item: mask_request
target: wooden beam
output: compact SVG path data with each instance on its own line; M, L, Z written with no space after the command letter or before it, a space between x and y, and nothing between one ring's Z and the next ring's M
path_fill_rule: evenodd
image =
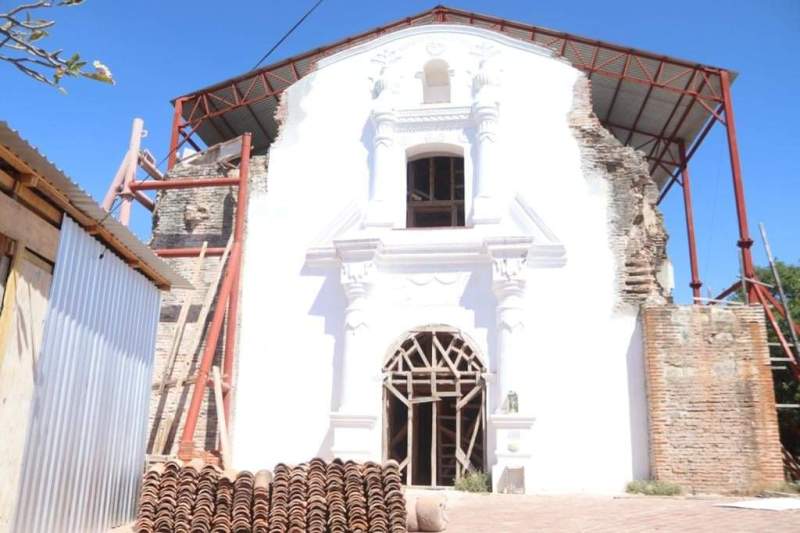
M184 300L181 307L166 362L162 376L161 384L158 394L159 398L164 395L167 380L171 377L184 332L195 290L185 290ZM194 287L198 287L202 279L202 269L208 242L204 241L199 255L195 261L192 283Z
M225 418L222 388L222 380L220 374L219 366L214 366L212 370L212 375L218 430L220 445L220 449L224 468L231 468L231 454L229 436L227 426L227 422Z
M55 263L60 235L59 230L21 204L4 193L0 193L0 232L12 239L25 242L26 247L49 260Z
M97 222L74 206L64 194L48 181L46 176L39 174L29 165L4 146L0 145L0 158L5 160L18 171L22 174L39 176L36 182L36 189L63 212L67 214L72 218L83 228L96 224ZM101 228L98 233L98 237L126 262L138 258L117 238L106 228ZM147 265L142 265L140 270L160 288L169 288L169 281Z
M399 400L407 407L410 408L411 404L391 383L386 382L384 385L386 388L388 390Z

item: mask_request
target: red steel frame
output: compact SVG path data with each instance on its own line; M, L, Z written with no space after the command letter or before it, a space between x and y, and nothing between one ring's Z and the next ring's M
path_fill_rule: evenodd
M306 74L315 60L358 43L404 27L433 23L453 23L478 25L519 37L520 32L526 32L530 41L546 46L592 77L596 75L616 79L617 83L606 116L611 117L623 80L645 86L647 91L630 127L604 120L605 127L625 132L628 144L636 133L649 139L634 148L648 151L646 157L652 173L659 169L666 171L668 178L658 202L663 199L676 182L682 187L691 269L690 287L696 303L700 297L700 280L691 197L688 163L714 124L719 122L726 126L730 151L732 175L739 226L739 243L746 278L754 278L754 269L749 248L752 244L749 234L730 90L730 73L723 69L702 65L569 34L437 5L431 10L348 38L178 98L174 102L174 111L168 161L168 169L176 163L178 150L186 143L198 147L192 139L202 124L209 123L219 133L212 120L234 110L244 108L256 119L250 105L277 96L287 87L301 78L301 62L307 62ZM678 94L679 98L659 133L642 131L638 126L651 95L656 88ZM700 134L688 150L678 135L695 106L705 108L710 117ZM591 47L595 51L586 58L580 48ZM288 67L291 74L288 79L277 72ZM177 252L159 251L159 255L175 257ZM261 122L256 121L261 131L271 139ZM646 62L658 62L655 68L648 68ZM666 131L677 115L675 126ZM622 66L621 71L614 71L613 66ZM284 84L284 88L275 88L275 84Z
M223 326L225 324L225 337L223 361L223 398L225 419L230 421L232 392L234 388L234 377L241 268L244 234L245 214L248 197L249 168L251 148L251 133L244 133L242 137L238 178L221 177L202 179L187 179L126 181L123 188L115 182L109 190L109 207L115 195L125 195L131 199L135 199L150 209L154 202L140 191L149 190L179 190L206 187L234 186L238 188L236 213L231 250L217 297L215 309L208 332L180 441L179 456L184 459L191 459L195 453L193 439L206 387L211 385L209 376ZM165 258L197 257L200 253L200 248L155 249L156 254ZM206 248L205 256L219 256L224 254L224 248Z

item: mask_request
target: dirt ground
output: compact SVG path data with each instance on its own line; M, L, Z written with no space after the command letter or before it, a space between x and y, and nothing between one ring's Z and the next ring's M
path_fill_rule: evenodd
M690 532L707 533L800 533L800 510L776 511L741 509L717 507L719 503L740 501L745 498L705 497L587 496L583 495L563 496L525 496L490 494L469 494L452 491L435 491L446 496L449 520L447 533L632 533L685 533ZM115 533L128 533L133 530L128 526L111 530Z

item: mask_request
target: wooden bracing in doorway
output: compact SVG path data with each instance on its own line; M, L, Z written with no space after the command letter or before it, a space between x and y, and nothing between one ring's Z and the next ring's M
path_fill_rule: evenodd
M383 366L385 391L384 448L386 457L397 460L408 484L451 485L469 470L484 470L484 437L486 424L484 367L475 350L458 330L444 326L431 326L410 331L388 358ZM430 458L421 456L420 445L423 441L430 442Z

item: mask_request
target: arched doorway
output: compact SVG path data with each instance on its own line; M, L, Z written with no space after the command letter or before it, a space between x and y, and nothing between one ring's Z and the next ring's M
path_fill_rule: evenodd
M399 461L406 483L410 485L451 486L469 470L485 471L486 392L484 374L486 370L474 346L460 330L445 326L428 326L411 330L400 339L390 353L384 365L384 457Z

